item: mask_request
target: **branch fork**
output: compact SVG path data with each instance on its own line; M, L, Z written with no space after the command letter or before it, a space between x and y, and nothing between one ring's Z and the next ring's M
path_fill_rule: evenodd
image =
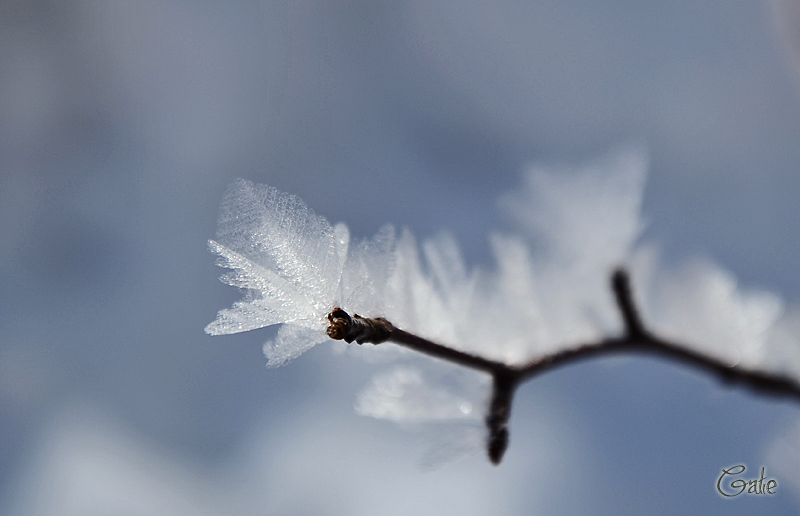
M603 355L635 352L659 355L709 373L726 383L745 386L757 394L789 398L800 403L800 384L791 378L732 366L678 344L661 339L648 331L642 322L635 304L627 271L620 267L612 275L611 286L626 329L623 336L589 343L540 358L522 366L513 366L453 349L396 328L386 318L365 318L355 314L351 316L341 308L335 308L328 316L329 324L325 332L330 338L349 342L377 344L390 341L422 353L490 374L493 379L492 395L485 421L488 428L487 453L493 465L499 464L507 448L509 439L508 424L514 392L519 384L551 369L585 359Z

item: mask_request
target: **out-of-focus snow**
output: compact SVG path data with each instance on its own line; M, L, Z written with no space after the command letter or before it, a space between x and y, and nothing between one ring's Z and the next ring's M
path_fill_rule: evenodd
M517 485L537 495L525 509L543 513L548 506L568 506L571 515L585 512L585 507L574 508L575 501L559 502L557 493L545 492L543 478L565 477L564 462L577 472L573 477L591 484L589 474L578 466L597 467L585 444L554 407L541 406L542 421L526 425L527 442L518 443L521 456L509 459L501 470L487 470L482 456L455 468L419 474L419 459L408 453L409 435L392 438L391 432L376 432L331 401L342 393L328 391L311 404L297 406L280 420L258 423L225 462L213 465L198 463L159 447L95 406L74 403L52 414L35 446L32 457L1 507L8 516L111 514L142 516L305 514L393 515L414 514L447 514L474 515L514 512L517 500L506 491ZM428 461L436 461L459 442L446 442L429 454ZM325 425L307 423L324 419Z

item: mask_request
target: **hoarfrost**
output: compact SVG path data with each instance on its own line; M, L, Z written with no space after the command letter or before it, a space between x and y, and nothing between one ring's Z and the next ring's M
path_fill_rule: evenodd
M359 243L348 264L349 232L344 224L332 226L325 218L318 216L298 198L271 187L239 179L228 187L221 204L216 240L209 241L209 249L218 256L217 265L233 270L221 277L221 281L244 290L244 299L219 312L217 319L204 329L211 335L228 334L284 323L275 340L265 344L264 350L271 367L285 364L328 337L324 333L327 314L337 305L345 308L366 306L375 300L392 262L393 230L389 227L383 229L374 240Z
M421 466L425 469L432 469L467 455L480 453L485 443L485 429L483 420L490 388L489 378L479 373L450 365L439 364L438 368L427 361L426 365L414 366L404 365L375 375L370 383L359 393L355 405L356 412L361 415L392 421L421 434L424 440L428 441L428 448L421 459Z
M208 243L220 266L232 269L221 281L244 290L244 298L224 311L205 330L211 334L231 333L284 323L276 338L263 346L271 367L284 364L324 340L327 313L336 306L369 317L384 316L398 327L458 349L513 365L622 332L621 322L608 282L613 268L628 263L646 323L662 335L676 339L714 357L751 368L800 370L800 351L775 364L776 349L797 338L796 325L785 322L783 300L771 293L741 289L732 275L712 263L695 261L671 271L660 265L656 246L638 243L646 225L640 213L647 166L646 152L632 148L578 168L533 168L524 176L523 187L500 201L522 230L515 234L489 236L497 266L493 269L468 269L453 237L445 233L419 244L407 229L396 238L392 226L383 227L374 238L351 244L348 229L342 224L333 226L298 199L273 188L240 180L230 186L222 202L216 241ZM416 413L396 399L373 394L372 410L366 398L361 400L361 412L381 417L413 419ZM416 400L414 410L421 410L435 399Z
M644 225L639 215L647 163L646 153L633 149L582 167L553 169L533 168L527 173L522 190L501 200L502 205L523 229L519 235L489 235L497 266L495 270L467 270L453 237L441 235L422 244L423 260L411 233L404 232L398 242L395 272L388 284L386 317L400 327L459 349L511 364L519 364L538 356L621 331L621 325L609 287L609 278L613 268L631 258Z
M675 271L663 271L653 278L653 283L648 290L649 295L644 304L645 314L654 330L668 338L691 345L698 350L721 359L731 365L740 365L747 368L764 368L770 365L767 347L777 323L785 313L785 304L780 297L765 291L741 289L732 274L707 261L694 260Z
M459 382L458 389L446 388L442 382L428 380L420 369L407 366L399 366L388 372L377 374L369 385L359 395L355 405L356 412L362 415L399 422L468 421L482 422L483 412L472 408L485 406L485 396L477 395L474 389L465 389L465 381ZM487 386L489 382L482 382Z

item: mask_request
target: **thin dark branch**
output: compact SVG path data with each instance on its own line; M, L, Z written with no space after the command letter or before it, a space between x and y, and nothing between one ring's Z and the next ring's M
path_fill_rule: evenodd
M726 384L742 386L751 389L753 393L775 397L785 397L800 402L800 384L790 377L753 370L748 370L738 366L730 366L716 359L694 351L686 347L649 336L634 338L629 337L610 339L566 350L534 361L519 369L524 381L561 366L596 357L627 353L660 356L686 365L690 367L710 374Z
M512 369L505 364L453 349L433 342L396 328L392 329L389 340L419 352L467 367L493 374Z
M514 392L519 383L561 366L599 356L626 353L650 354L670 359L710 374L727 384L747 387L757 394L790 399L800 403L800 384L793 378L729 365L717 359L697 352L685 346L658 338L645 329L635 305L628 275L624 269L617 269L612 276L612 289L624 323L625 331L623 337L606 339L571 348L533 361L523 366L513 366L453 349L396 328L384 318L364 318L357 315L351 316L338 307L329 316L328 335L332 338L352 342L376 344L391 341L422 353L467 367L489 373L493 378L493 391L486 422L489 432L487 451L494 465L499 463L508 444L507 426Z
M644 329L635 306L627 272L620 268L614 273L612 282L616 298L626 324L627 339L638 351L660 355L678 361L716 376L725 383L749 387L754 393L778 397L787 397L800 403L800 383L791 377L754 370L749 370L739 366L727 364L720 360L695 351L686 346L656 337Z
M355 314L351 316L340 308L336 308L327 316L330 322L326 333L332 338L338 340L344 340L349 343L355 341L359 344L368 343L378 344L383 342L390 341L422 353L467 367L493 374L498 372L512 369L507 365L478 356L467 353L439 344L397 328L384 318L365 318Z
M616 269L612 276L612 288L625 325L628 338L637 338L645 336L646 333L634 302L628 274L624 269Z

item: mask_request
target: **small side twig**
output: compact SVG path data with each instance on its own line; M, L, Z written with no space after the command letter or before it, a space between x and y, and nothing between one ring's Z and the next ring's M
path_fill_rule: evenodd
M327 333L331 338L351 342L376 344L390 341L425 354L490 374L493 379L493 389L486 421L488 431L487 452L493 464L499 464L508 445L508 423L514 391L520 383L557 367L598 356L632 352L656 355L674 360L717 377L726 384L744 386L757 394L788 398L800 403L800 383L789 377L728 365L717 359L692 350L685 346L656 337L644 327L635 304L627 272L620 268L612 274L612 289L623 320L625 330L623 336L585 344L540 358L521 366L514 366L450 348L396 328L386 318L365 318L357 315L351 316L339 307L328 315L329 323Z
M627 337L630 339L645 338L647 335L637 309L634 302L628 274L624 269L616 269L612 276L612 289L615 295L615 299L620 310L626 330Z
M510 415L513 395L519 382L519 376L516 372L508 373L494 373L492 396L486 420L489 433L487 440L487 453L492 463L496 465L500 463L508 445L509 433L507 428Z

